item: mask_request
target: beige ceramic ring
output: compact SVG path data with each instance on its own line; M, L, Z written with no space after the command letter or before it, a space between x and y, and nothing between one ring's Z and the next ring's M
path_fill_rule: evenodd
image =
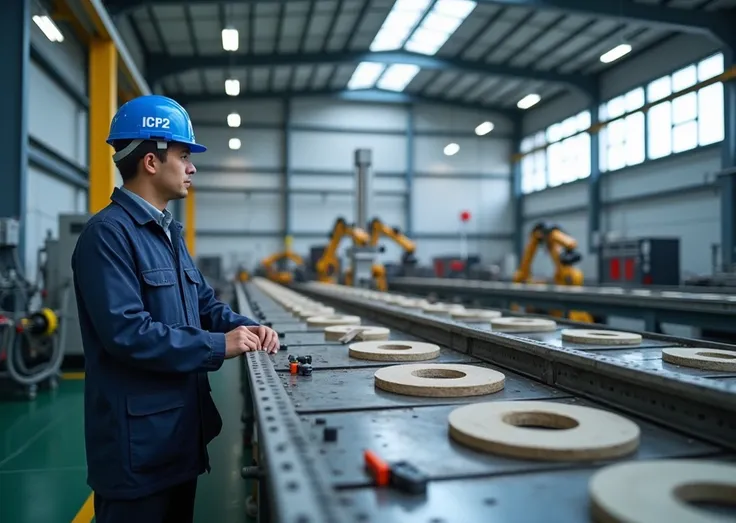
M557 326L555 321L537 318L515 317L501 317L503 318L492 319L490 323L493 331L504 332L548 332L556 330Z
M409 364L386 367L378 370L375 374L375 384L377 388L390 392L405 395L427 397L461 397L476 396L495 393L503 389L505 380L504 374L488 368L462 364L438 364Z
M556 461L584 461L610 459L629 454L638 448L640 433L638 425L619 415L606 411L583 406L541 401L502 401L468 405L454 410L449 417L450 436L460 443L480 451L525 459ZM539 426L557 430L538 430Z
M672 364L705 370L728 371L736 371L736 351L731 351L719 349L701 348L664 348L662 351L662 360Z
M414 341L365 341L349 345L349 355L354 358L358 359L378 361L422 361L437 358L440 354L440 347L434 344Z
M566 329L561 332L561 340L573 343L586 344L611 345L636 345L640 344L642 340L642 336L636 333L632 333L604 330L580 329Z
M702 502L732 504L736 498L736 466L732 464L698 460L677 459L627 462L605 467L594 475L589 484L589 491L593 520L597 522L624 523L720 523L729 520L703 511L689 503Z

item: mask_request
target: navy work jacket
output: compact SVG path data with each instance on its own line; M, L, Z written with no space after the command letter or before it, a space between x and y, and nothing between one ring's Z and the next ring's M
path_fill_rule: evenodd
M218 301L189 254L183 240L181 223L173 221L170 227L171 242L163 229L144 208L119 189L115 189L110 205L90 218L79 237L72 261L76 297L85 356L85 436L89 486L102 496L121 499L142 497L196 477L210 468L206 446L222 429L222 421L211 396L207 372L219 370L225 354L225 333L241 325L258 325L254 321L233 312L228 305Z

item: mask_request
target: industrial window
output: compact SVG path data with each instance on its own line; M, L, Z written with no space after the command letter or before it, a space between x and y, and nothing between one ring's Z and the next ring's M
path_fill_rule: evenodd
M649 159L661 158L676 153L715 143L724 140L724 102L723 85L719 82L684 94L670 101L665 101L655 105L649 110L647 130L648 146L647 155ZM676 93L691 88L698 83L720 75L724 69L723 55L719 53L652 82L647 85L647 102L654 103Z
M546 132L549 145L547 149L547 178L548 186L553 187L590 176L591 153L590 148L590 134L581 132L591 127L591 116L589 111L584 111L576 115L549 127Z
M645 130L645 118L643 112L636 112L625 117L611 122L602 129L599 135L600 158L599 165L601 172L617 170L625 167L640 164L645 160L645 148L644 144ZM601 121L606 121L640 109L645 104L645 94L643 88L638 88L610 100L602 105L599 110L599 117Z
M541 149L533 151L535 148L544 147L545 143L545 136L542 131L532 136L523 139L521 145L521 152L526 155L522 158L521 165L521 189L523 194L529 194L529 193L542 190L546 188L546 157L545 150Z
M590 134L583 132L591 126L591 116L589 111L584 111L561 122L551 125L544 131L539 132L522 140L521 151L524 156L521 163L522 192L526 194L578 180L589 176L591 171Z

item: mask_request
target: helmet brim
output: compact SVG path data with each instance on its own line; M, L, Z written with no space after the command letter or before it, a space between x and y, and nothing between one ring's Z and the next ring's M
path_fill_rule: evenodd
M202 153L207 151L207 147L204 146L200 144L186 144L189 148L191 153Z

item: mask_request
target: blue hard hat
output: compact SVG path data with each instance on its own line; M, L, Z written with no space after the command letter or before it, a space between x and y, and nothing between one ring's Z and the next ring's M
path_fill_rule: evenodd
M142 141L147 140L157 141L161 146L167 142L176 142L187 145L192 153L200 153L207 150L205 146L196 143L195 137L190 118L186 110L173 99L159 95L144 95L127 102L121 106L111 122L110 130L106 143L111 144L117 140L133 140L132 144L114 155L115 162L131 153Z

